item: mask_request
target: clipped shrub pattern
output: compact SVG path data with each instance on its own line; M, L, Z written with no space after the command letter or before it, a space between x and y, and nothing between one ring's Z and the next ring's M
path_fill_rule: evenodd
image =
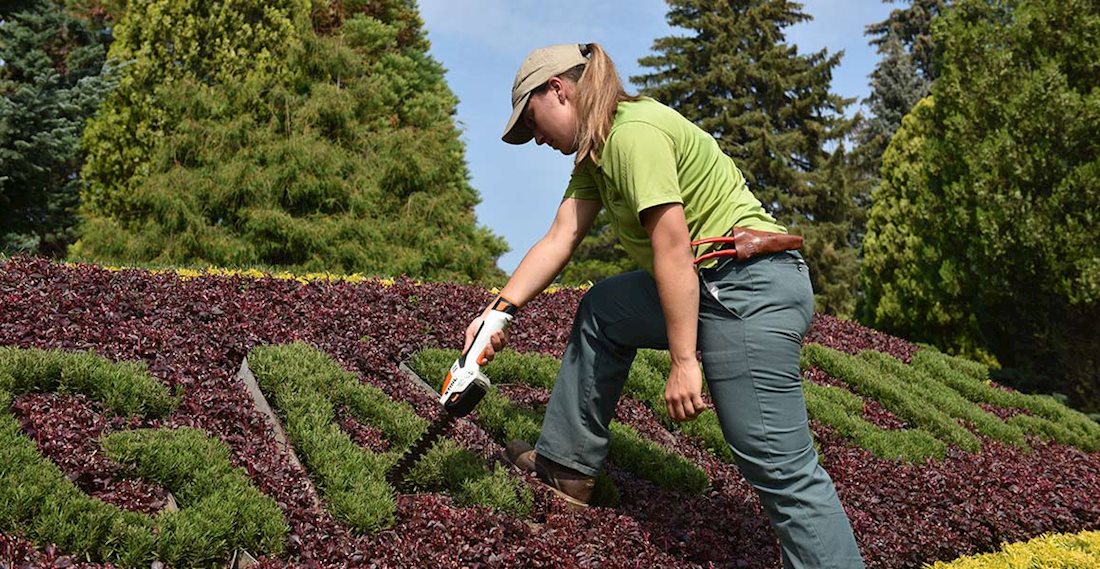
M394 490L385 480L385 473L428 426L408 405L392 401L377 387L360 383L356 376L340 368L330 357L303 343L258 347L249 353L249 363L262 389L285 415L288 434L309 469L318 478L327 505L336 517L358 531L371 532L394 525ZM463 502L498 506L514 513L523 513L531 499L512 480L499 474L487 475L476 457L448 442L436 445L410 477L419 487L453 490ZM391 440L394 451L375 453L357 446L335 421L335 407L343 404L358 420L375 426Z
M135 474L172 489L183 509L151 516L130 512L92 498L81 492L57 466L40 455L9 410L14 395L31 392L59 390L86 395L117 413L164 415L174 406L164 387L149 375L143 365L130 362L116 364L93 354L1 347L0 352L0 528L56 544L69 551L131 567L144 566L155 559L178 566L205 565L227 560L234 546L277 555L284 550L287 526L274 500L259 493L244 474L230 465L227 446L197 429L144 429L117 432L102 438L102 447L113 460L132 466Z
M694 494L701 493L708 485L706 474L685 458L641 437L636 430L618 421L613 421L610 427L612 438L608 458L617 465L662 487ZM479 424L498 437L502 445L513 439L522 439L534 445L540 433L543 412L523 409L496 391L490 391L475 410ZM483 368L483 372L495 383L523 383L531 386L544 388L551 385L561 363L546 356L516 354L505 351ZM429 349L418 352L410 361L410 367L438 390L442 389L442 381L451 365L460 354L458 350L438 350Z
M891 411L947 444L953 444L969 452L980 452L982 447L976 433L1029 451L1025 433L1051 439L1089 451L1100 449L1100 426L1080 413L1069 409L1047 397L1027 395L996 388L973 376L978 371L972 366L964 365L957 371L949 363L957 360L930 350L921 350L911 366L879 352L865 351L854 357L814 343L803 348L803 368L816 367L835 378L843 378L859 392L880 401ZM838 428L855 440L865 440L875 431L849 412L855 409L858 402L843 395L833 386L813 386L808 388L808 405L821 411L820 419ZM1043 417L1026 414L1012 416L1006 422L977 404L997 404L1042 413ZM907 452L896 454L917 462L929 456L942 457L942 448L920 445ZM895 455L881 444L873 443L870 447L880 456ZM901 435L874 435L895 438Z
M706 473L710 488L700 496L663 488L612 464L608 472L620 494L619 506L571 513L534 485L531 511L525 518L502 510L456 505L453 492L397 494L391 530L359 534L315 504L308 491L308 473L293 467L235 376L242 359L258 346L305 342L395 401L407 402L422 419L437 416L439 404L402 377L397 365L425 347L461 348L466 324L494 295L479 287L441 283L312 281L221 275L189 278L132 270L112 271L19 258L0 263L0 345L76 352L90 350L113 361L141 361L176 398L176 406L154 424L159 427L200 429L226 443L230 462L278 505L289 526L284 553L261 557L260 567L407 567L522 566L535 567L779 567L778 549L756 497L737 471L683 431L669 430L651 408L630 396L622 399L617 417L647 439L686 458ZM1024 541L1045 533L1073 533L1100 528L1100 453L1037 436L1021 426L1031 452L973 431L982 448L975 454L947 444L943 458L913 462L882 458L852 443L842 430L811 415L811 425L825 466L836 483L869 567L902 569L998 549L1002 543ZM43 447L88 452L68 442L95 434L107 422L97 416L100 404L58 394L47 400L20 398L29 425L19 430ZM569 289L540 296L525 307L508 333L512 350L560 358L581 291ZM818 317L808 339L845 354L859 354L873 338L877 349L906 362L921 355L909 343L841 321ZM73 550L29 539L2 526L0 552L11 564L38 566L73 563ZM482 458L500 451L499 436L461 419L447 435L454 444ZM920 430L919 426L865 397L863 419L881 428ZM89 461L57 461L67 478L79 481L117 475ZM809 382L860 394L844 377L834 378L811 366L803 372ZM501 386L521 406L543 402L543 388ZM986 378L953 360L946 365L980 386ZM362 422L388 442L371 452L396 452L390 437L367 420ZM1037 410L996 416L1040 418L1076 431ZM74 423L69 415L76 406L93 416ZM1040 397L1025 404L1042 408L1055 403ZM988 397L1015 393L992 385ZM976 396L952 387L972 402ZM1008 409L992 402L986 409Z

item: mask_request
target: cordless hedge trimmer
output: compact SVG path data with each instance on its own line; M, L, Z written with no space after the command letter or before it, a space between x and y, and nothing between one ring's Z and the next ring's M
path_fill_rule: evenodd
M506 328L514 317L517 307L500 296L494 302L469 346L452 365L444 381L439 400L445 410L440 415L389 471L386 478L392 486L398 487L412 466L416 464L453 421L469 414L492 386L489 380L479 368L487 363L486 352L493 334Z

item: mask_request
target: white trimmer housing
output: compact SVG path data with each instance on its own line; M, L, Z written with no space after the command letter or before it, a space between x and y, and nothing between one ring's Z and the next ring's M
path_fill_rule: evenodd
M515 307L506 301L499 300L487 315L469 347L453 364L444 382L440 402L450 414L460 417L466 415L475 407L491 386L489 379L480 371L480 367L486 363L485 352L493 334L506 328L512 320Z

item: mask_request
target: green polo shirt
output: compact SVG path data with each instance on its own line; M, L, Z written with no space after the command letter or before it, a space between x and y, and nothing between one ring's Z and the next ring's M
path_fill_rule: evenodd
M766 231L787 233L763 208L759 200L747 189L744 177L731 158L722 152L714 138L670 108L652 99L644 98L638 101L619 103L611 129L601 154L599 168L588 160L575 167L565 194L566 198L597 200L610 212L613 226L623 247L632 259L652 274L654 270L652 244L640 220L640 212L654 206L676 202L683 205L691 240L727 235L732 227L737 226ZM713 245L696 247L696 256L711 250Z

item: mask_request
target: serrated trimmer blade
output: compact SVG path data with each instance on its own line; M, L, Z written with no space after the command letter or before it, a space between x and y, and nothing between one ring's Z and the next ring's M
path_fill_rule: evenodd
M408 472L443 434L449 426L457 417L449 412L444 411L425 431L388 472L386 476L387 483L397 489L403 481Z

